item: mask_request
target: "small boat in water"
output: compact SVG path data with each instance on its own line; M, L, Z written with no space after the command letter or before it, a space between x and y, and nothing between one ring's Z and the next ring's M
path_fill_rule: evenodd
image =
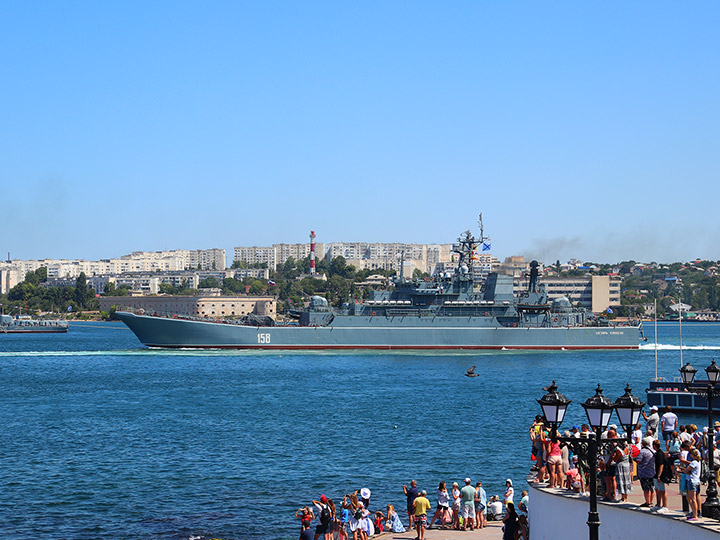
M22 334L35 333L64 333L68 331L69 326L67 321L59 320L34 319L28 316L23 316L13 317L10 315L1 314L0 317L0 334L14 334L18 333Z

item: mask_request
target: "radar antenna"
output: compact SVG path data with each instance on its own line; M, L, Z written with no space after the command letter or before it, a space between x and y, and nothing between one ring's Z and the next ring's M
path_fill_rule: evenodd
M478 238L474 237L469 230L465 231L458 239L456 244L454 244L452 249L458 256L457 271L461 273L463 265L467 268L467 274L472 280L473 272L473 267L477 251L484 249L484 244L487 239L484 235L484 227L481 212L478 217L478 225L480 233Z

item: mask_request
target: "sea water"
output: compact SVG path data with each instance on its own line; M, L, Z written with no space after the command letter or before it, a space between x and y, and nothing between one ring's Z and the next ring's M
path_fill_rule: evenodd
M593 395L598 381L612 400L622 394L626 381L644 401L648 380L656 375L653 324L644 327L648 341L637 351L407 353L296 353L221 351L168 351L143 348L131 332L119 323L73 323L67 335L0 335L0 537L11 539L255 539L295 539L299 533L296 509L325 494L339 503L343 495L364 487L372 489L371 511L392 504L404 509L402 486L413 479L433 497L439 481L482 480L489 495L502 493L506 477L514 480L518 495L531 465L528 431L544 388L555 378L560 391L572 400L563 429L585 421L581 402ZM683 324L683 356L702 372L720 349L720 324ZM678 324L661 323L658 332L658 375L673 379L680 365ZM681 422L704 423L702 417L681 415ZM464 377L466 370L475 364L479 378Z

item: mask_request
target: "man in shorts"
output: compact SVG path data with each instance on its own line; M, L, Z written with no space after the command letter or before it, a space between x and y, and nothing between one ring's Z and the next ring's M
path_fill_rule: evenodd
M661 442L658 440L654 440L653 445L655 464L655 475L654 479L657 504L650 510L654 512L664 514L669 512L667 505L667 501L666 484L672 480L672 473L669 462L661 448Z
M415 499L413 503L414 511L414 521L417 532L417 539L422 540L424 539L424 532L427 521L427 512L431 507L429 500L426 498L427 492L426 490L422 490L420 494Z
M471 484L471 479L468 477L464 479L465 484L461 491L461 513L463 520L463 530L467 530L469 524L472 531L474 529L475 513L475 506L474 508L476 491Z
M641 507L652 507L655 486L654 482L655 472L655 457L651 449L653 443L653 439L649 437L645 437L642 441L642 447L637 457L633 458L637 463L638 475L645 500Z
M403 485L403 490L407 500L407 510L409 518L409 527L411 530L414 526L414 517L415 513L414 506L414 500L418 495L418 491L416 481L412 480L409 488L405 485Z
M321 495L320 501L312 501L317 510L317 515L319 522L315 529L315 535L314 540L317 540L322 537L326 540L331 540L332 536L331 523L331 513L330 508L327 503L327 499L325 495Z
M678 422L678 418L676 414L672 412L671 406L665 406L665 412L662 417L660 422L662 434L662 437L666 444L666 451L669 450L669 446L673 438L672 433L677 430Z

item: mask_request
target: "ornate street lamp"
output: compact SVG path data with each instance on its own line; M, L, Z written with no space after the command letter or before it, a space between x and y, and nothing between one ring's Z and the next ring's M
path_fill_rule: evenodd
M687 362L680 370L683 383L689 392L706 398L708 406L708 421L709 431L707 435L708 444L712 439L713 444L709 444L708 461L708 466L710 473L707 479L706 499L702 506L702 516L714 519L720 519L720 501L718 495L715 471L714 456L713 405L713 398L720 396L720 390L716 386L720 376L720 369L713 359L710 365L705 370L707 377L707 381L695 381L696 369Z
M632 395L628 384L624 394L614 402L602 395L603 390L598 383L595 395L587 399L582 405L587 415L589 423L595 431L587 437L560 437L555 434L564 417L568 406L572 401L559 392L555 380L550 386L543 388L547 393L538 401L546 418L552 427L552 437L572 447L574 454L587 456L589 480L588 484L589 494L589 509L587 522L590 540L598 540L600 522L597 510L597 465L600 452L606 446L614 445L620 441L631 442L632 425L637 422L641 410L644 405L638 398ZM617 438L600 441L601 432L609 425L613 410L617 411L618 417L626 432L625 438Z
M618 398L615 402L615 408L619 421L627 433L631 433L639 420L641 412L645 404L641 399L631 394L631 389L627 382L624 395Z
M713 386L717 383L720 376L720 367L717 366L714 359L713 359L710 366L705 369L708 379L709 383L713 385Z
M587 399L582 405L585 410L590 426L598 433L606 429L610 422L614 406L611 400L602 395L603 390L598 382L595 395Z
M693 382L698 369L693 368L688 362L680 369L682 380L685 385L691 385Z
M548 392L541 399L537 400L541 407L546 420L551 424L555 432L563 420L568 406L571 400L567 399L564 395L557 392L556 380L553 380L551 385L542 389Z

